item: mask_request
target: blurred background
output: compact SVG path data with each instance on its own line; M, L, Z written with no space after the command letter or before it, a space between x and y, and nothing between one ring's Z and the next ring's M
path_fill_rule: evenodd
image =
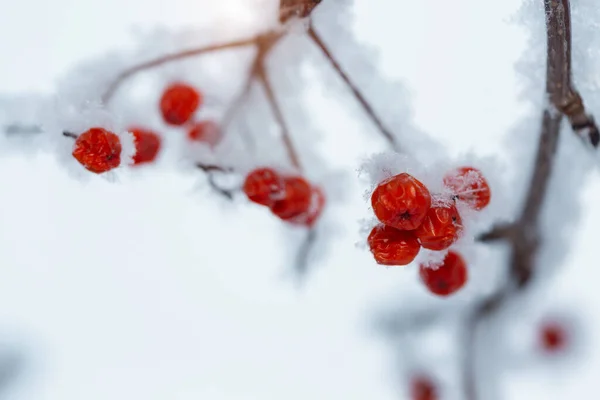
M20 400L118 399L179 400L408 399L407 378L414 368L432 372L440 382L441 399L461 399L459 332L450 321L404 336L381 328L380 317L402 319L402 306L421 306L445 312L445 300L432 297L418 283L416 266L393 270L377 266L362 244L360 219L368 217L368 205L362 196L367 187L356 176L363 158L387 149L324 61L314 56L299 65L304 75L290 77L302 90L298 97L317 137L318 156L340 179L342 195L327 210L319 246L305 281L299 287L293 279L292 260L302 235L241 198L229 204L210 192L196 174L166 163L134 173L124 172L111 181L98 177L82 181L71 176L53 154L3 148L0 166L0 398ZM439 144L452 158L471 154L496 158L514 174L528 173L510 152L521 145L506 138L533 111L520 97L527 88L516 65L528 54L528 28L517 22L522 1L356 0L339 6L352 15L345 27L363 47L339 48L340 53L370 60L382 82L402 82L404 91L387 104ZM600 347L595 339L600 323L600 292L595 288L596 236L600 213L596 204L600 189L598 171L591 169L572 196L580 202L580 214L561 262L521 305L508 311L500 338L482 349L488 364L481 381L501 399L561 399L590 397L600 370ZM139 42L140 32L170 32L215 26L243 32L259 31L265 14L274 12L271 0L149 0L143 1L0 0L0 91L2 97L55 94L58 79L68 80L68 71L80 63L114 50L126 53ZM537 322L554 313L569 319L576 334L565 356L550 358L537 354L535 345ZM335 15L335 9L314 11L317 28ZM450 304L457 307L472 300L478 291L472 288ZM502 248L493 248L482 258L505 262ZM484 261L472 266L482 274L494 263ZM337 51L335 32L325 26ZM311 53L299 46L286 52Z

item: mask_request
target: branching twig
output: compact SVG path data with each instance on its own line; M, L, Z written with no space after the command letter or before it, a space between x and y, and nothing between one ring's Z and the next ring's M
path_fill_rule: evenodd
M319 35L311 25L308 31L309 36L312 40L321 50L325 57L345 83L369 118L392 147L395 151L401 151L395 137L390 130L386 128L382 120L378 117L370 103L366 99L356 85L352 81Z
M132 76L140 72L174 61L205 54L212 52L253 45L266 36L274 35L269 32L254 37L222 44L214 45L182 51L172 54L163 56L153 60L139 64L128 69L119 74L115 80L110 84L102 97L103 104L107 104L122 83Z

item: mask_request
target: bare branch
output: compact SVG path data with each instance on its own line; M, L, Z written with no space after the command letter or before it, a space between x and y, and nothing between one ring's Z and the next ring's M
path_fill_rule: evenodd
M312 40L321 50L325 57L345 83L346 85L367 115L379 131L395 151L400 151L400 148L395 137L390 130L386 128L382 120L378 117L373 108L358 88L352 81L348 75L343 69L335 57L321 38L311 25L308 31L309 36Z
M253 45L255 45L262 37L272 35L272 33L268 33L237 41L233 41L228 43L214 45L182 51L172 54L167 55L139 64L128 69L119 74L115 80L109 85L102 97L103 104L108 104L114 94L123 82L137 73L175 61L183 59L197 56L213 52Z
M572 128L576 134L594 147L598 147L600 140L600 133L593 117L587 113L581 96L572 83L571 35L570 0L544 0L545 12L546 17L548 57L547 68L547 92L552 103L559 111L567 117Z
M42 128L37 125L25 125L11 124L4 127L3 130L7 135L12 135L33 134L38 134L43 132Z

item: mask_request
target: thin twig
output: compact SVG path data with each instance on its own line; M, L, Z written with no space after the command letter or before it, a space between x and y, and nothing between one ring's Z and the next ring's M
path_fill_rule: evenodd
M78 135L72 132L67 131L63 131L62 133L64 137L72 138L73 139L77 139L78 137Z
M258 69L258 79L262 84L275 118L280 128L283 142L289 159L292 165L298 170L302 170L298 154L297 153L286 121L281 108L275 96L272 85L266 73L264 66L261 64Z
M304 239L301 244L297 251L295 264L294 269L298 277L304 277L308 270L308 262L311 251L315 243L317 238L317 234L315 228L309 228Z
M256 44L263 36L273 34L269 32L264 34L241 40L220 44L191 49L163 56L137 65L127 69L118 75L115 79L108 87L102 97L102 102L107 105L114 94L123 82L132 76L140 72L171 62L212 52L248 46Z
M6 126L2 129L7 135L20 134L18 135L25 134L38 134L44 132L40 125L25 125L11 124Z
M382 121L377 115L371 105L341 66L335 57L324 42L311 24L308 31L309 36L312 40L321 50L325 57L341 78L370 119L394 150L400 151L400 148L395 137L389 129L385 127L384 123Z

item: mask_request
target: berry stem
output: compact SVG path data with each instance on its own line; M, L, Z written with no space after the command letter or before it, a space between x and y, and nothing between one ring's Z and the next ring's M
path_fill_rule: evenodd
M346 85L369 118L393 149L399 152L400 148L395 137L389 129L387 129L382 121L377 115L370 104L361 92L341 66L335 57L316 31L311 24L309 27L308 32L310 38L322 52L325 57Z
M275 118L280 127L283 142L287 152L291 164L297 169L301 171L302 169L298 155L291 137L290 132L281 108L275 96L273 87L266 72L265 66L262 62L258 68L258 77L265 91L267 99L270 105Z

